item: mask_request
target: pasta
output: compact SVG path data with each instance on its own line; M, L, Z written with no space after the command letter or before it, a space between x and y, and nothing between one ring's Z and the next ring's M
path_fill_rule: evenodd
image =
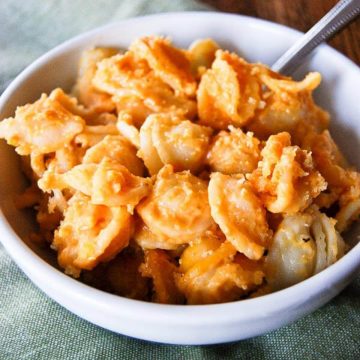
M128 245L132 231L132 219L130 214L125 207L108 207L101 205L95 205L91 203L89 198L78 191L69 201L69 205L64 214L64 218L59 227L54 233L54 239L51 246L58 252L58 260L60 265L64 268L66 273L78 277L81 269L91 270L96 266L98 262L111 260L119 252Z
M39 181L38 186L44 191L50 191L55 189L62 190L66 188L81 192L91 198L91 202L96 205L117 206L128 206L130 210L137 205L143 197L149 193L151 188L151 179L146 179L131 174L127 168L116 161L106 157L98 164L81 164L74 167L64 174L58 174L48 170Z
M171 165L166 165L161 169L156 178L152 191L146 199L137 206L137 212L148 227L152 233L165 237L181 239L185 242L189 242L195 237L201 235L215 223L211 217L208 199L208 194L207 185L205 181L198 178L186 171L175 173Z
M226 129L229 125L240 126L247 124L254 115L260 100L260 83L256 77L250 76L251 72L251 66L242 59L233 54L219 50L216 53L211 69L207 70L201 78L197 94L199 118L200 123L218 129Z
M177 172L188 169L194 172L198 172L203 165L207 152L212 129L207 127L198 125L188 120L170 116L157 114L149 116L141 128L140 135L140 150L138 154L144 161L151 174L155 174L166 164L171 164Z
M235 177L224 175L220 173L212 173L209 185L209 199L211 210L211 214L215 221L228 239L238 251L245 254L248 258L256 260L261 258L271 236L266 219L266 212L259 199L252 188L243 176Z
M194 96L195 94L197 85L191 71L190 61L183 50L173 47L168 39L165 39L157 37L144 37L133 42L129 50L132 51L140 58L146 60L150 67L159 78L172 87L175 92L179 94L184 94L188 96Z
M150 230L141 219L136 222L135 229L133 237L136 243L143 249L154 249L173 250L177 250L183 243L182 239L178 240L177 238L170 238L163 235L161 236L157 235L150 231Z
M136 155L136 148L134 147L120 135L107 135L99 142L93 146L88 149L84 155L83 160L83 164L100 163L106 153L106 157L110 158L116 161L120 164L124 166L133 174L139 176L143 176L145 171L144 165L141 161Z
M262 159L257 168L249 177L250 182L254 185L267 209L273 213L294 213L303 210L310 205L312 199L317 197L321 191L326 190L327 184L319 172L314 168L312 159L310 153L295 146L291 146L290 136L289 133L283 132L269 137L261 153Z
M174 281L175 275L178 270L175 264L171 261L171 257L162 250L155 249L157 250L145 250L145 262L140 267L140 271L142 275L153 279L153 293L152 300L159 303L166 303L179 304L183 303L183 295L177 287Z
M231 301L249 292L262 283L264 275L260 264L255 264L243 257L236 255L236 249L227 241L223 242L214 234L210 233L200 239L195 243L185 249L180 259L181 262L180 269L183 273L182 276L177 273L177 283L179 287L185 295L189 304L215 303L226 301Z
M110 112L116 107L112 100L110 95L101 92L94 88L92 84L92 79L96 71L96 67L98 62L104 59L115 55L118 51L112 48L97 48L84 51L79 63L79 72L77 81L74 87L73 92L82 104L87 107L94 110L99 113Z
M260 159L260 142L250 131L246 134L239 128L234 128L233 126L229 126L229 131L220 131L213 139L213 141L207 155L207 163L212 171L230 175L233 174L245 174L250 173L255 170Z
M336 221L319 212L317 208L310 208L306 212L298 214L285 216L273 238L273 243L266 260L267 279L274 289L280 289L297 283L326 268L343 256L345 248L345 244L341 236L335 228Z
M248 128L258 137L262 139L267 139L270 135L282 132L288 132L293 137L302 139L310 129L317 132L327 129L329 122L329 115L315 104L312 99L312 91L321 83L321 75L318 73L309 73L301 82L296 82L291 79L272 72L267 69L261 68L256 68L257 73L267 90L263 95L263 102L258 114L254 121L249 124ZM302 133L304 128L307 129L305 134Z
M40 154L47 154L60 149L66 144L70 142L76 135L82 132L85 126L85 121L79 116L72 113L57 100L54 100L51 95L49 97L43 94L40 99L33 104L29 104L18 108L16 112L15 118L9 118L2 121L0 128L0 136L6 139L8 143L16 147L16 151L21 155Z
M128 50L101 47L85 50L80 59L78 75L70 95L59 88L33 102L17 108L15 115L0 122L0 135L21 157L21 167L30 184L14 201L18 209L33 208L39 228L28 237L36 246L49 247L56 252L59 265L67 274L98 288L129 298L168 304L211 304L257 297L293 285L322 271L340 259L349 248L341 236L360 215L360 173L348 164L329 132L330 115L313 102L312 92L320 85L321 75L314 71L298 82L274 72L262 64L250 64L236 54L223 49L212 39L198 39L188 49L176 48L168 37L146 36L133 41Z
M206 70L206 69L210 68L215 58L215 54L219 47L215 41L211 39L200 39L192 43L188 51L188 57L189 55L191 69L193 73L198 79Z

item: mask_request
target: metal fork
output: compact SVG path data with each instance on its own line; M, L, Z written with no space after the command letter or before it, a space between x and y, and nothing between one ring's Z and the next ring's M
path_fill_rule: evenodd
M360 0L341 0L320 20L278 59L272 66L272 70L290 75L302 64L305 58L314 48L334 35L342 28L360 14Z

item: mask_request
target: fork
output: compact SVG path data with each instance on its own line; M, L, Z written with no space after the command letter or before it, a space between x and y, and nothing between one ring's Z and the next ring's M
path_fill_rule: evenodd
M307 32L288 49L272 66L272 70L288 75L292 74L303 62L306 57L314 48L334 35L342 28L359 15L360 11L360 0L341 0Z

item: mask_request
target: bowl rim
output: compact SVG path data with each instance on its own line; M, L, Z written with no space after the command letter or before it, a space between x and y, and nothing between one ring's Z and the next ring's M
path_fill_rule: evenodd
M354 273L360 271L360 242L356 245L342 258L325 270L299 283L282 290L256 298L241 300L227 303L203 305L177 305L159 304L130 299L102 291L80 282L63 273L49 264L29 248L26 244L15 232L0 208L0 231L3 235L0 240L11 257L26 274L37 272L41 273L42 280L36 281L32 279L39 288L45 291L39 282L43 281L60 291L71 293L72 298L92 305L110 313L115 312L120 315L131 312L131 318L142 319L153 319L160 323L165 323L173 321L179 324L205 324L234 323L248 319L263 318L287 308L297 307L298 299L304 298L305 292L308 299L318 296L322 289L332 286L341 282L346 274ZM267 31L286 32L296 40L302 33L286 26L248 16L215 12L190 11L188 12L169 12L135 17L113 22L93 29L71 38L45 53L29 65L13 80L0 97L0 109L3 108L14 92L31 73L64 52L70 51L84 40L89 39L99 33L105 32L116 26L130 24L134 26L139 22L149 19L155 20L174 17L178 19L182 17L213 17L241 21L249 25L262 28ZM317 51L327 52L329 56L337 58L347 66L360 70L355 63L328 45L322 44Z

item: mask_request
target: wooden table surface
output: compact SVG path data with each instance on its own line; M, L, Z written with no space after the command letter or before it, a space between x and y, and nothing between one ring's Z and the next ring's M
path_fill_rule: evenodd
M203 0L203 2L208 4L221 11L246 15L264 19L283 24L301 31L305 32L336 4L338 0ZM360 17L349 25L328 42L329 44L351 59L359 65L360 63Z

